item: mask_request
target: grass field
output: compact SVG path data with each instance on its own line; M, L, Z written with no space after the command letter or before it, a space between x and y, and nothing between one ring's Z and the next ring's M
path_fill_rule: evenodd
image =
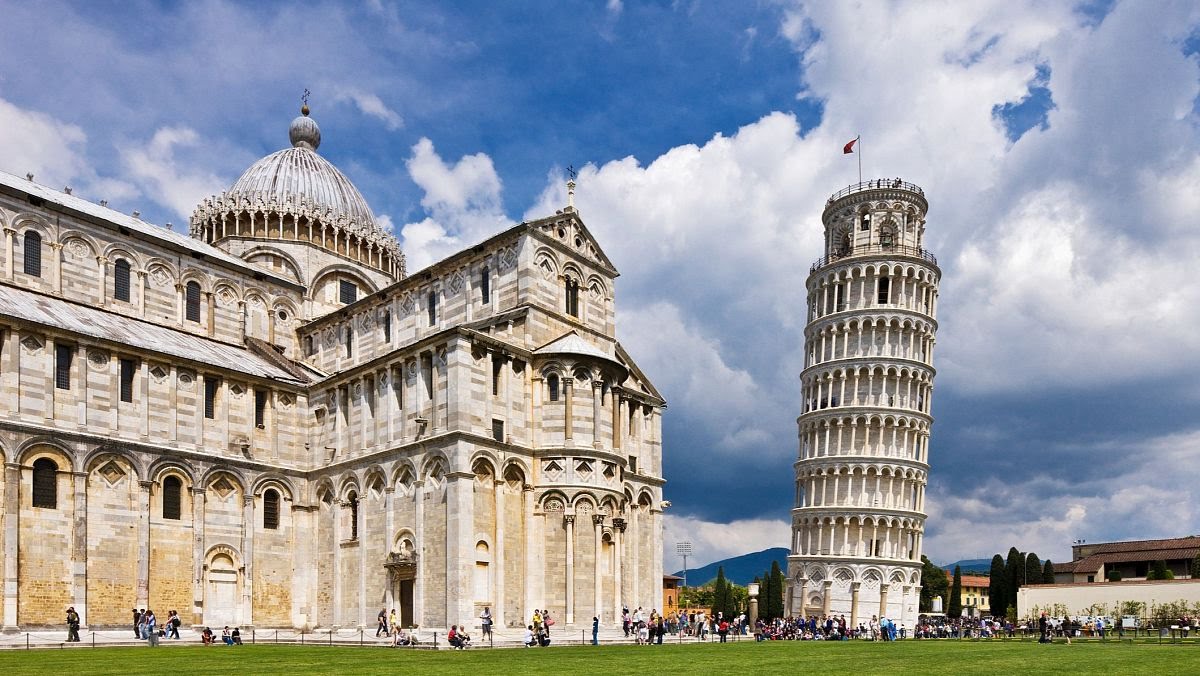
M228 648L223 646L145 647L18 651L0 651L0 673L7 674L268 674L394 674L398 672L429 674L560 674L719 673L756 674L914 674L1036 673L1047 674L1183 674L1200 672L1200 645L1089 643L1042 645L1031 642L906 641L894 643L752 642L695 645L571 647L453 651L407 650L378 648L257 645Z

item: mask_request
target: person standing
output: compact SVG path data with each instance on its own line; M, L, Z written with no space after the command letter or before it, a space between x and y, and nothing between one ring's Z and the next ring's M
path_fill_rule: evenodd
M398 628L398 620L395 608L392 608L389 618L389 628L393 635Z
M132 609L133 619L133 629L135 638L142 638L140 629L141 621L141 612L136 608Z
M170 610L170 617L168 623L169 636L178 640L180 637L179 629L181 625L181 619L176 610Z
M598 640L599 622L599 617L594 615L592 625L592 646L599 646Z
M484 640L489 639L492 635L492 615L490 611L490 607L485 607L480 616L481 621L482 637Z
M147 638L151 647L157 647L159 643L159 636L155 617L153 611L148 609L143 616L143 620Z
M80 620L79 616L73 607L69 607L67 612L66 619L68 630L68 635L67 642L79 642L80 640L78 632L79 628Z

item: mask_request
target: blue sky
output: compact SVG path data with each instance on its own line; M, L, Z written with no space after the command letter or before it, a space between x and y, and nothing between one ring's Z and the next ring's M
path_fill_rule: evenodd
M856 157L841 155L842 144L861 133L865 175L906 178L923 186L931 204L926 241L943 266L926 551L936 561L989 556L1014 544L1062 561L1072 541L1174 536L1197 532L1199 332L1194 331L1200 215L1200 7L1188 2L674 2L54 3L0 2L7 29L0 45L0 168L96 200L181 228L197 201L226 187L256 158L281 148L305 87L323 132L322 153L345 172L400 238L414 270L523 218L545 215L564 204L562 176L568 164L580 169L577 206L622 273L617 292L620 336L666 396L667 545L691 539L697 563L787 543L802 359L804 275L821 252L820 211L827 196L856 179Z

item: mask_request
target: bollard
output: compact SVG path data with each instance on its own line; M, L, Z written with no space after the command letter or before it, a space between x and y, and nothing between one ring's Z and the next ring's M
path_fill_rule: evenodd
M436 650L437 647L437 641L438 633L435 631L433 635L433 645Z
M252 632L251 639L252 644L256 644L256 629L252 628Z
M332 646L334 630L331 628L329 635L329 645Z
M278 630L275 630L275 643L278 644Z
M92 636L92 646L94 649L95 645L95 631L91 632Z
M363 644L364 638L364 630L360 628L360 648Z
M30 636L28 632L26 635L26 649L29 650L30 646Z

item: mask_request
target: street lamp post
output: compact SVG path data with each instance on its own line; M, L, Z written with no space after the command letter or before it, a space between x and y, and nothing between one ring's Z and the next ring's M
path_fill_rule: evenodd
M688 541L677 542L677 554L681 555L683 559L683 577L680 598L681 604L686 608L686 604L682 603L682 590L686 590L687 586L687 558L692 552L692 543Z
M752 631L756 626L758 615L758 606L759 584L752 582L747 585L747 590L749 598L749 625Z

